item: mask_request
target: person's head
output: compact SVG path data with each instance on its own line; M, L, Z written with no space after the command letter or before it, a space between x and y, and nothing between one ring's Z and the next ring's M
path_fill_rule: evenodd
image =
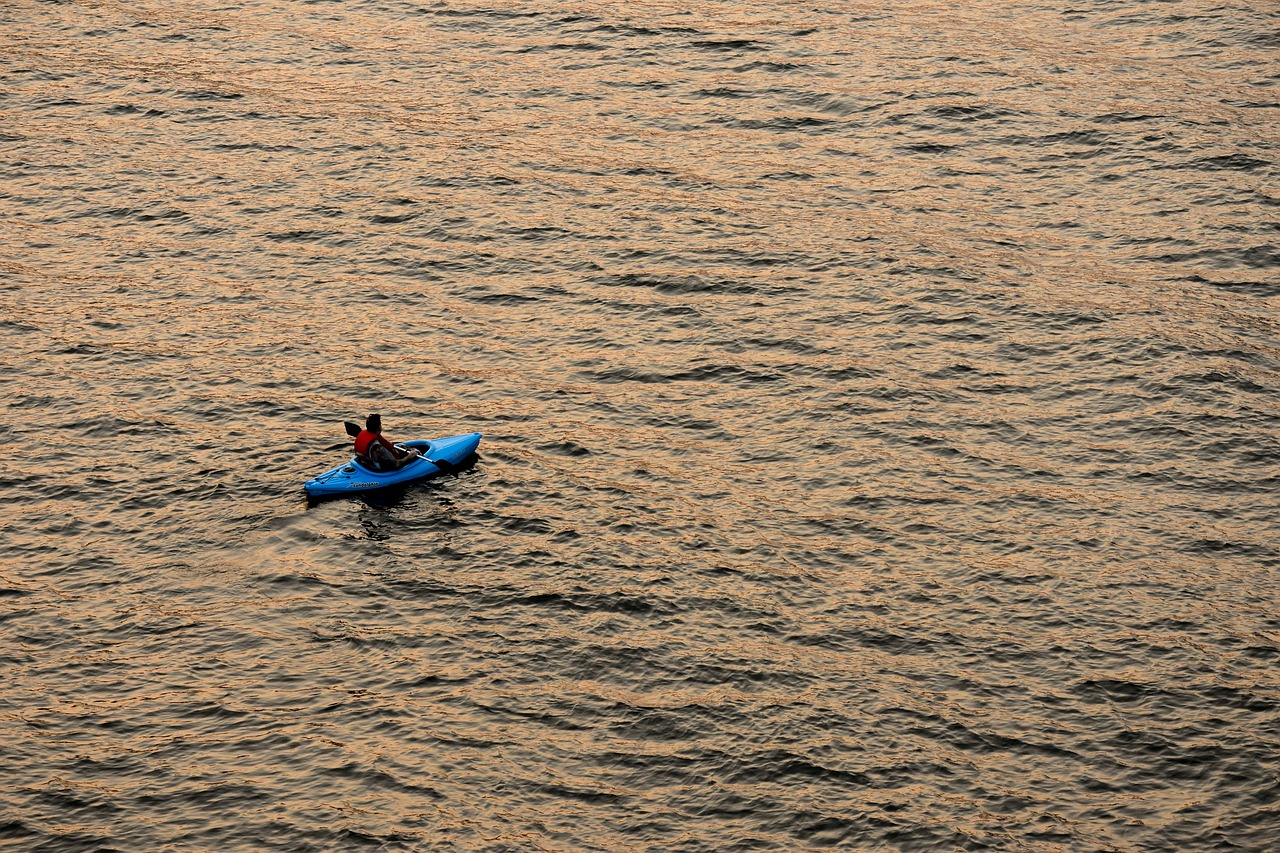
M367 417L365 427L369 432L380 433L382 428L381 419L380 414L371 414Z

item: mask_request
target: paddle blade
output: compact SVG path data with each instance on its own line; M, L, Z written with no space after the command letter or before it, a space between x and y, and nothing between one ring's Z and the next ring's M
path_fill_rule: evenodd
M362 430L359 426L351 422L344 422L344 428L348 435L354 438L358 436Z

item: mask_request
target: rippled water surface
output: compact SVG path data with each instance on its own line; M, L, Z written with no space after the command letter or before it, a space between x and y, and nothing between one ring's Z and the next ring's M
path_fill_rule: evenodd
M0 849L28 851L790 850L1267 851L1280 847L1280 238L1280 8L1274 2L674 2L16 1L0 6L0 433L0 779ZM344 459L342 424L377 410L395 439L484 432L474 468L388 495L307 505L301 482Z

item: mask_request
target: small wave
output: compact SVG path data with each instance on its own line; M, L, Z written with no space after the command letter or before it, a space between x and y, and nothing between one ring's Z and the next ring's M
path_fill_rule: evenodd
M707 51L737 53L760 51L768 49L770 45L755 40L747 39L724 39L722 40L704 40L689 42L692 47Z
M1164 168L1212 172L1219 171L1239 171L1247 173L1252 173L1275 166L1272 162L1240 153L1232 153L1198 158L1164 167Z
M661 293L670 294L739 294L744 295L757 293L758 289L753 283L723 279L708 279L694 275L651 275L630 273L597 277L596 282L606 286L621 287L649 288Z

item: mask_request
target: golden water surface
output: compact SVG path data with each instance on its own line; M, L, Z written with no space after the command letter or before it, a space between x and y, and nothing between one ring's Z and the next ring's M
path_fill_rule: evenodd
M1280 9L1274 2L672 2L21 0L0 5L0 468L0 850L31 851L725 851L738 850L1265 851L1280 847L1280 357L1276 302L1280 294ZM393 439L485 433L473 468L392 494L308 505L300 484L346 459L342 423L378 411Z

